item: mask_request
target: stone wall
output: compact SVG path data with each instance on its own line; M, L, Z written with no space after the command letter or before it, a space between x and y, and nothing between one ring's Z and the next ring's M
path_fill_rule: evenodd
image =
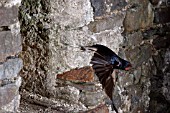
M13 0L1 0L0 3L0 111L1 113L12 112L16 112L19 106L20 100L19 89L21 82L21 77L18 76L18 74L22 67L22 61L19 57L18 59L18 55L22 48L21 43L20 29L20 25L18 19L18 10L21 1L19 0L11 1Z
M153 57L153 61L156 69L156 73L153 73L150 79L151 83L151 88L149 96L150 96L149 111L152 112L158 113L164 111L165 113L169 113L170 111L170 100L169 96L170 86L169 88L170 81L169 77L170 69L169 61L170 61L170 20L170 14L168 13L170 10L170 3L168 0L159 2L153 0L152 3L156 8L155 9L155 13L154 23L158 25L159 23L159 27L153 29L153 28L147 30L147 38L153 39L153 43L152 43L154 47L156 52L155 53L152 57Z
M21 32L23 36L23 50L20 56L23 60L24 66L20 74L22 76L23 80L21 88L22 102L36 103L37 104L43 106L51 109L51 111L55 110L63 112L89 112L87 113L97 112L106 113L111 111L108 99L101 87L92 69L89 65L90 60L93 53L89 52L82 52L79 47L95 44L101 44L106 45L122 57L130 61L133 65L133 69L128 72L117 70L114 72L115 78L114 102L120 113L153 112L155 106L160 105L160 109L156 110L157 113L159 110L168 109L169 98L168 94L169 86L167 69L169 69L167 62L169 61L169 41L168 43L169 29L168 25L169 19L169 7L167 1L151 0L113 0L115 1L107 0L88 0L84 1L80 0L63 0L59 1L53 0L23 0L20 9ZM154 104L160 96L163 96L166 101L165 103ZM159 80L155 75L159 77L161 76L161 85L158 91L157 90L156 90ZM162 94L156 96L160 90ZM166 66L161 67L160 64L162 65L166 64ZM162 105L166 105L166 107L161 108ZM165 75L162 77L162 72ZM163 45L159 43L161 41ZM160 69L165 68L165 70Z

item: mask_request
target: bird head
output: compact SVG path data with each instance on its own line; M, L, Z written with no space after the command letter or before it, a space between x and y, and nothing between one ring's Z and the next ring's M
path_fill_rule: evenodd
M130 62L123 60L121 69L128 71L129 70L133 67L132 66Z
M131 63L128 61L121 59L120 58L119 62L116 62L116 64L115 68L117 69L126 70L127 71L131 69L132 67Z

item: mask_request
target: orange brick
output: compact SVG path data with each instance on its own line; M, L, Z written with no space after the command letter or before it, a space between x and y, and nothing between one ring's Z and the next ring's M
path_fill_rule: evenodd
M92 68L93 67L87 66L85 67L73 69L69 71L65 72L63 74L59 74L58 73L57 78L60 79L76 82L90 82L94 81L94 72Z

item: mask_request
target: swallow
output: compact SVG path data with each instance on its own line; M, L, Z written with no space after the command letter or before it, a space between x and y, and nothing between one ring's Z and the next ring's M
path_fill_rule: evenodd
M114 104L113 99L113 95L112 93L114 89L115 84L114 83L114 77L113 79L112 74L114 70L115 69L126 70L126 71L130 70L132 66L130 62L123 59L118 56L117 54L107 47L103 45L96 44L96 45L81 47L81 50L89 50L94 51L94 54L91 59L90 64L92 64L93 69L99 80L102 85L102 87L105 91L107 95L110 99L112 102L112 110L114 110L118 113L118 111Z

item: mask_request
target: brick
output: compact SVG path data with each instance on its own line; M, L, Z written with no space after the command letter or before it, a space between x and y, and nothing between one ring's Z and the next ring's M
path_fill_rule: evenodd
M0 65L0 80L3 79L7 79L11 78L16 77L20 70L21 70L22 66L22 60L18 58L14 58L16 59L12 59L6 60L8 61Z
M18 20L18 7L14 6L10 8L2 7L0 7L0 16L1 14L0 19L0 26L8 26L17 22Z
M0 62L4 62L7 56L13 56L19 52L21 51L21 41L20 43L21 38L20 36L18 37L12 36L12 33L9 31L4 31L0 32Z
M88 66L87 67L83 67L78 69L73 69L62 74L58 74L57 77L58 79L62 79L70 81L79 82L92 82L94 79L94 72L92 68L93 67Z

